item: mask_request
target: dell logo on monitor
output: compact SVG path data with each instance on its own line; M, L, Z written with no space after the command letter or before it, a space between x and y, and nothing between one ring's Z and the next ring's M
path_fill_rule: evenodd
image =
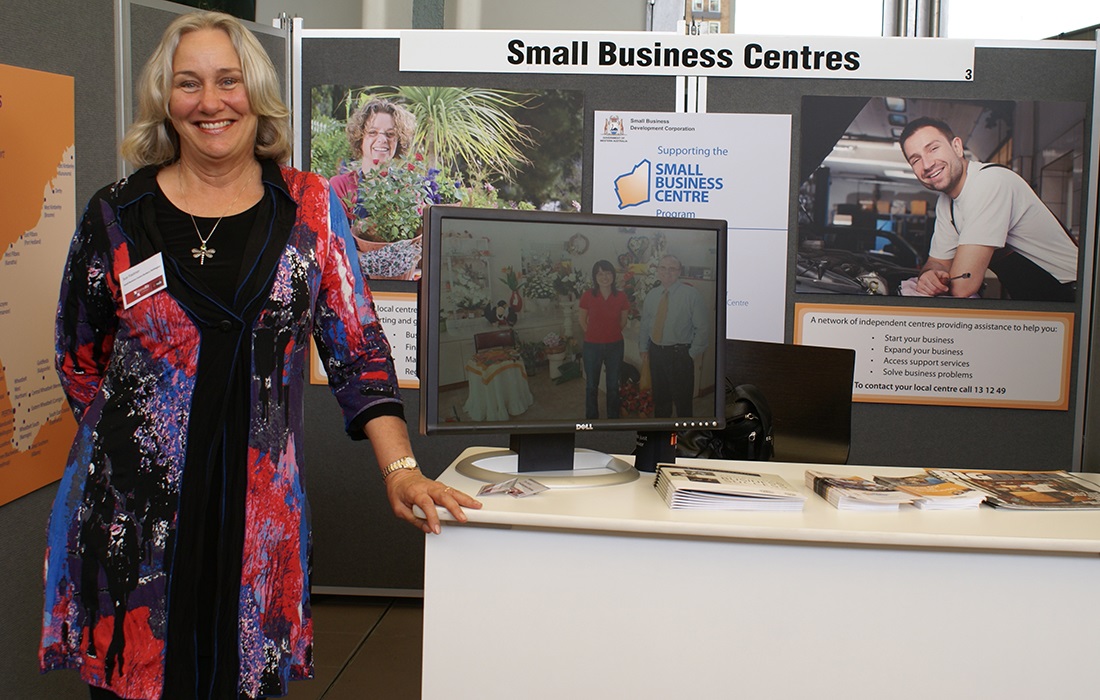
M592 423L576 423L576 431L589 431L594 429Z

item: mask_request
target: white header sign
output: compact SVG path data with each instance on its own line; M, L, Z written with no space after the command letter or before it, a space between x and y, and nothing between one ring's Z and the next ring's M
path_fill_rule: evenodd
M652 33L609 33L426 30L400 32L400 71L434 72L597 74L735 77L872 79L944 81L969 81L973 79L974 41L936 38L801 37L716 34L694 36Z

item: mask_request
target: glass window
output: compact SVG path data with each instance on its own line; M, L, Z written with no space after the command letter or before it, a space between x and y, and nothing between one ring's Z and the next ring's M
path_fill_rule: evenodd
M704 5L704 0L692 0L691 8L693 12L702 12Z
M721 0L709 0L709 12L716 13L721 13Z
M733 14L730 30L742 34L828 36L882 36L882 0L845 0L843 11L838 10L837 4L810 0L789 0L779 4L771 0L739 0L730 7Z
M1046 0L1040 3L1030 0L1003 0L994 6L987 0L951 0L942 31L943 36L951 38L1025 40L1042 39L1100 24L1100 14L1095 3L1078 0ZM772 34L818 36L882 36L882 0L845 0L843 11L838 11L837 3L824 3L819 0L788 0L782 4L771 0L739 0L731 6L731 30L743 34Z
M986 0L951 0L950 9L946 14L946 25L943 29L943 36L953 38L988 39L1042 39L1100 24L1100 12L1095 4L1078 0L1048 0L1038 3L1028 0L1000 0L994 12Z

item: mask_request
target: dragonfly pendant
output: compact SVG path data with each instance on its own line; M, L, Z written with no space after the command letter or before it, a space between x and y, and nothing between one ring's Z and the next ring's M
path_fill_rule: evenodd
M204 264L205 259L214 257L216 250L212 248L207 248L206 244L203 242L200 248L192 248L193 258L199 258L200 266Z

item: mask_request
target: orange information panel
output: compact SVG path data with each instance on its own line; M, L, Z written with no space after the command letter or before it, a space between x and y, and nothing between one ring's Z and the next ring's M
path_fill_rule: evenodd
M873 307L861 305L795 304L795 343L856 349L853 400L864 402L1068 410L1074 316L1070 313L1015 311Z

